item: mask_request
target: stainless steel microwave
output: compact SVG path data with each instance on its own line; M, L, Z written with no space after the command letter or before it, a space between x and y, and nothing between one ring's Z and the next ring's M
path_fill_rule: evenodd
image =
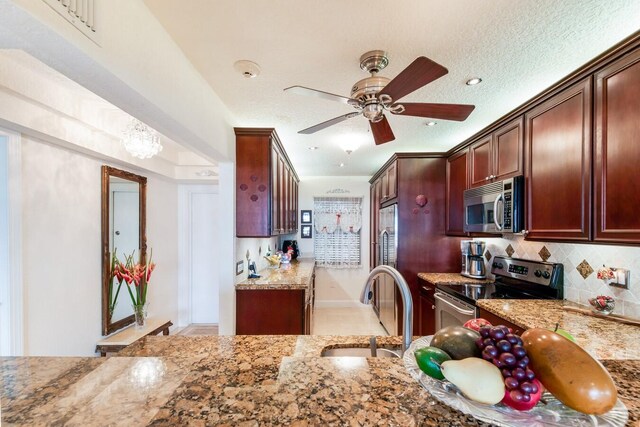
M464 216L465 220L464 227L464 232L509 233L516 233L522 231L524 224L524 177L520 175L515 177L495 182L464 191Z

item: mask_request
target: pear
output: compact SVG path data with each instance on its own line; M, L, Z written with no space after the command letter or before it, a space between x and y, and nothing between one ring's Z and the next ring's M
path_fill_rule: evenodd
M466 396L470 399L475 401L492 405L498 403L503 399L505 392L505 386L501 372L496 366L489 362L479 358L470 357L460 360L450 360L444 361L441 365L441 371L445 378L457 387Z

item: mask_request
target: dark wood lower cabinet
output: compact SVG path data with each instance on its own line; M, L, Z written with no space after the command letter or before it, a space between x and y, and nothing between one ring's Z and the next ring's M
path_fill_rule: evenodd
M236 334L241 335L297 335L310 334L312 325L312 299L307 300L304 289L296 289L245 290L236 290Z
M421 279L418 279L418 283L420 287L419 306L417 312L419 319L419 330L414 332L417 335L425 336L435 334L436 330L435 298L434 300L435 285L432 284Z
M506 326L513 329L514 333L517 335L521 335L526 329L522 327L516 325L508 321L501 317L481 308L480 307L479 313L479 317L485 319L495 326L502 325Z

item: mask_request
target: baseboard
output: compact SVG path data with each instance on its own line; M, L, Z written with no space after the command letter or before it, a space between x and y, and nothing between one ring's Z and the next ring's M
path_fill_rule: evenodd
M363 308L368 305L363 304L356 300L315 300L315 308Z

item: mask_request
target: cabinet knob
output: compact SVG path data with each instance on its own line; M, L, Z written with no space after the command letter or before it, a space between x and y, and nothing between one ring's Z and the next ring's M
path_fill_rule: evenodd
M488 175L486 178L485 176L485 181L489 181L491 179Z
M435 310L435 305L432 305L431 309L434 310Z

